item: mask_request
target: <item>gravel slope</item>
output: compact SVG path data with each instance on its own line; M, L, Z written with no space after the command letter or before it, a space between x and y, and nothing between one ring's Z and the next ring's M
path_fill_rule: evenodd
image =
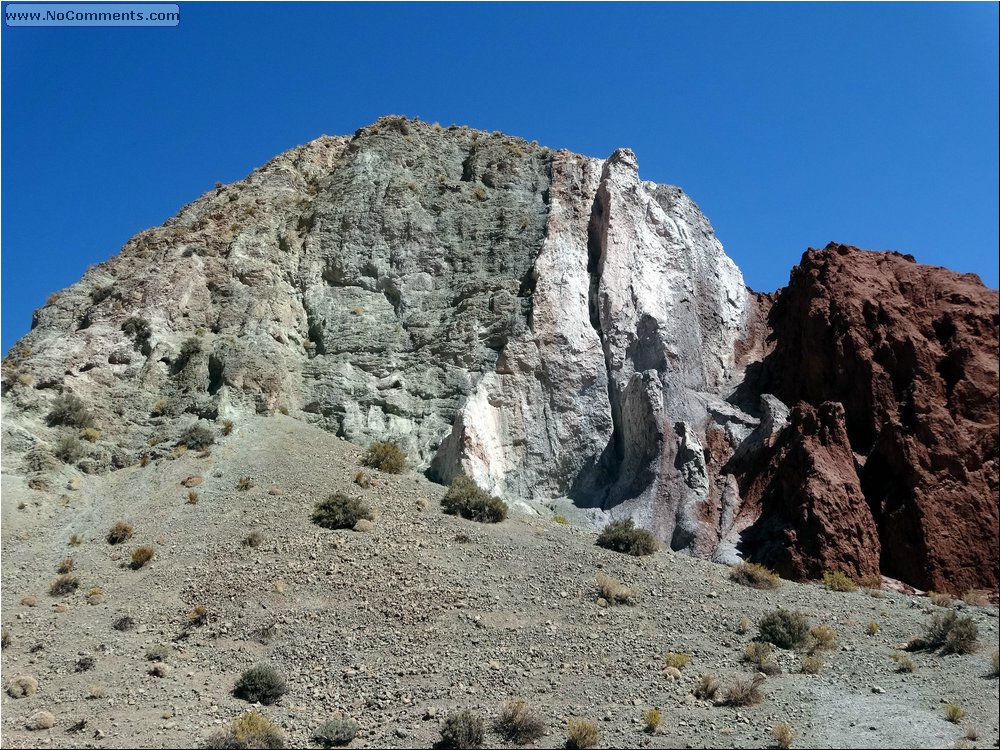
M29 490L15 474L3 473L2 621L13 640L2 652L3 684L22 674L38 679L38 692L26 698L2 697L3 747L192 747L250 707L229 693L241 671L262 660L277 666L290 686L280 703L260 710L281 725L290 746L308 747L314 728L341 712L362 727L352 747L429 747L439 739L439 722L449 711L468 707L494 718L502 701L523 696L544 714L550 728L537 747L563 746L566 718L585 717L599 722L605 747L768 747L773 725L786 721L796 730L795 747L921 747L994 746L998 735L998 680L986 675L998 638L997 609L961 606L979 625L981 648L971 657L915 653L916 673L898 673L890 653L921 630L936 608L925 598L899 594L833 593L817 585L785 583L778 591L762 592L732 584L723 566L667 552L635 559L595 547L594 533L517 513L501 524L488 526L444 515L438 503L445 490L415 474L377 476L377 485L364 490L353 483L361 448L294 419L280 416L247 420L200 458L195 452L102 476L62 477L68 489L52 492ZM819 675L798 674L801 653L778 651L783 674L766 679L763 704L738 710L695 699L691 689L704 671L724 679L747 670L739 658L757 629L737 633L741 617L753 621L778 606L800 610L836 629L838 640ZM324 530L309 522L313 504L335 490L363 496L377 515L370 532ZM636 591L635 606L599 607L593 579L598 570L621 580ZM69 596L47 594L59 560L72 555L81 587ZM145 650L162 643L169 649L167 676L151 676ZM664 673L663 656L671 650L692 655L678 680ZM118 519L135 525L134 538L111 547L103 537ZM145 543L156 548L152 562L138 571L126 566L132 551ZM644 733L641 712L656 705L664 712L660 734ZM26 731L25 720L40 709L54 714L52 729ZM958 726L943 719L943 703L959 703L968 715ZM200 604L210 612L206 625L187 627L187 613ZM188 504L188 476L203 476L197 504ZM120 633L111 624L125 614L136 620L135 629ZM265 539L256 549L241 543L254 530ZM978 727L978 743L963 739L969 726ZM68 547L70 533L83 534L84 544ZM102 587L104 596L87 603L91 587ZM76 672L82 657L93 657L93 667ZM509 746L490 730L487 745ZM253 477L252 489L236 489L244 476ZM865 633L869 621L881 624L877 636Z

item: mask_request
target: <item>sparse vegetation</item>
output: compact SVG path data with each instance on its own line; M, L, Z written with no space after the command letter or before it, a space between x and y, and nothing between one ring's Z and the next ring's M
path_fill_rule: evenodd
M85 655L78 659L74 667L74 672L82 672L92 670L96 665L96 660L93 656Z
M460 516L469 520L487 523L497 523L502 521L507 517L508 507L500 498L490 495L479 487L473 480L463 475L458 475L453 480L445 496L442 500L442 510L447 514Z
M93 443L97 442L100 438L101 434L99 430L91 427L87 427L80 430L79 434L79 438L88 442Z
M67 574L72 572L74 566L74 562L73 558L65 558L58 563L56 567L56 572L59 574Z
M794 739L794 733L790 724L783 722L774 726L771 731L772 736L775 740L776 744L780 748L786 749L791 747Z
M234 428L234 422L229 419L224 419L221 423L221 431L224 436L227 436L231 434Z
M991 656L991 671L988 675L995 678L1000 676L1000 650L994 649Z
M478 748L482 746L484 738L484 722L481 716L467 709L448 715L440 730L441 738L440 747L445 748L463 749L468 748Z
M960 722L962 718L966 715L966 711L959 705L951 703L946 703L944 706L944 712L946 720L956 724Z
M334 747L348 745L356 736L359 729L357 722L350 719L337 718L326 722L319 727L314 734L313 739L324 747Z
M570 522L567 517L563 515L556 515L551 519L556 523L562 525L566 525Z
M532 708L523 700L515 700L505 703L501 708L500 713L494 725L495 731L512 743L522 745L535 741L545 734L545 723L540 714Z
M881 626L876 622L872 621L866 625L865 631L869 636L873 636L878 635L881 630Z
M599 729L596 723L587 719L572 718L568 720L567 729L568 734L565 746L568 750L587 750L598 746L601 737Z
M618 552L635 556L643 556L652 554L658 550L658 544L655 538L649 531L635 526L633 519L622 519L611 522L605 527L597 538L596 542L598 546Z
M269 705L277 702L287 691L286 683L274 667L264 664L258 664L245 671L238 680L233 691L234 696L251 703L258 703Z
M353 482L363 489L367 489L375 485L374 477L365 471L357 471L354 477Z
M124 542L131 538L135 530L132 525L122 521L118 521L112 526L107 535L107 543L114 545L119 544Z
M865 574L857 579L857 584L862 587L871 591L880 591L882 588L882 580L881 575L875 574Z
M55 398L46 419L49 426L58 426L62 425L79 428L94 427L94 417L83 400L73 394L63 394Z
M841 571L828 571L823 573L822 580L823 585L829 590L840 592L853 592L857 590L857 585L851 578Z
M147 545L138 548L132 552L130 567L134 570L138 570L142 568L151 561L155 554L155 551L153 547Z
M658 708L654 707L643 711L642 716L645 731L650 734L655 734L659 727L662 721L662 713Z
M833 649L836 644L837 639L836 632L833 628L825 624L821 624L810 629L809 634L811 642L810 648L810 652L814 652Z
M164 644L155 644L146 648L145 656L148 661L159 662L166 662L172 653L172 651L170 647Z
M200 499L200 493L195 490L189 490L187 499L186 504L194 505L198 503Z
M729 576L732 581L742 585L761 590L773 590L780 587L780 577L765 566L750 562L741 562L731 569Z
M258 548L264 541L264 537L259 531L252 531L242 540L242 545L251 548Z
M70 546L79 546L83 544L84 538L82 534L76 533L71 533L69 537L68 544Z
M990 596L988 591L977 589L970 589L963 594L962 599L965 603L971 606L982 607L990 606Z
M202 351L202 344L199 338L193 336L188 338L182 343L177 357L174 364L176 370L182 370L196 356Z
M912 658L907 654L901 651L897 651L892 654L893 661L897 664L897 671L907 673L913 673L916 669L916 665Z
M763 698L760 688L766 678L758 674L751 675L745 674L734 676L726 686L723 698L723 705L738 707L756 705L762 702Z
M204 605L197 605L187 614L187 623L189 627L198 627L206 624L209 620L209 611Z
M236 489L240 491L247 491L253 488L255 485L253 478L250 476L242 476L237 482Z
M113 629L122 632L126 632L134 629L135 625L135 621L130 617L126 615L118 618L112 624Z
M668 652L664 658L664 668L673 668L681 671L689 664L691 658L689 654L685 653Z
M285 747L284 737L279 725L256 711L252 711L242 715L236 719L225 729L215 733L208 740L205 747L216 750L279 750Z
M387 441L371 443L361 460L362 465L387 473L399 474L406 470L406 457L398 443Z
M50 596L63 596L75 592L79 586L79 579L75 576L71 574L58 575L52 582L49 589Z
M11 698L18 699L31 696L38 690L38 683L35 678L27 675L20 675L12 678L7 682L6 691Z
M602 572L598 572L596 576L596 584L599 597L605 600L609 605L622 604L630 605L633 604L633 594L631 589L615 579L607 575Z
M197 422L184 430L179 439L177 445L186 447L191 450L200 450L205 449L214 444L216 435L213 430L207 425Z
M334 529L353 528L360 519L373 520L373 515L367 505L359 499L350 497L341 493L335 493L315 506L312 516L312 521L323 528Z
M945 611L933 614L931 620L926 626L924 635L916 638L908 645L908 650L931 650L940 648L940 654L971 654L978 648L978 628L970 616L959 616L952 608Z
M741 616L734 629L737 634L744 635L750 631L752 624L751 620L745 616Z
M718 692L720 685L712 673L706 673L701 675L693 691L694 697L704 700L714 700Z
M930 591L928 591L927 596L931 603L937 607L948 608L952 606L953 602L952 598L947 594Z
M767 642L755 641L746 645L742 659L743 662L753 665L758 671L768 675L773 675L780 674L781 670L773 656L773 646Z
M807 654L802 657L800 665L800 669L801 673L814 675L820 673L824 665L822 658L813 654Z
M0 649L5 649L9 647L13 641L13 637L11 632L9 628L3 627L0 633Z
M73 465L77 463L88 455L88 450L81 440L76 435L63 435L60 438L53 452L55 456L67 465Z
M771 643L781 648L789 649L799 647L807 641L809 634L809 625L806 616L799 612L778 609L766 614L760 621L758 625L760 639Z

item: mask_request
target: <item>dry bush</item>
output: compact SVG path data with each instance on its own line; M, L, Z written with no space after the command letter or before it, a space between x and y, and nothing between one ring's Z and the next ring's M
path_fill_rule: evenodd
M778 747L785 749L790 748L794 739L794 733L790 724L783 722L774 726L771 731L772 736L775 740Z
M161 662L166 662L170 657L172 653L172 649L165 644L155 644L146 648L145 657L148 661Z
M668 669L673 668L679 670L683 670L690 662L691 658L689 654L683 653L668 652L664 658L664 667Z
M234 428L234 424L232 420L228 419L224 419L221 423L221 431L224 436L228 436L232 433Z
M178 441L178 445L191 450L203 450L214 444L215 440L215 434L213 430L206 425L199 422L188 427L181 435Z
M948 594L929 591L926 595L933 605L944 608L952 607L953 601L952 599Z
M982 607L986 607L990 605L991 601L989 591L978 589L970 589L963 594L962 599L965 603L971 606Z
M756 641L746 645L744 652L742 661L753 665L758 671L770 676L780 674L781 670L773 656L773 646L769 643Z
M187 614L187 624L191 627L198 627L206 624L209 620L209 611L205 606L197 605Z
M659 727L662 721L662 713L659 709L654 707L643 711L642 715L642 719L644 723L644 730L650 734L655 734Z
M867 624L866 628L866 632L869 636L873 636L878 635L881 630L881 626L877 623L873 621Z
M245 671L241 676L234 687L233 692L234 696L247 702L268 705L275 703L288 691L285 681L274 667L264 664L258 664Z
M31 696L38 690L38 683L35 678L27 675L20 675L12 678L7 682L6 691L11 698L18 699Z
M959 616L952 608L943 612L935 613L925 628L925 634L916 638L907 646L907 650L930 650L940 648L940 654L971 654L978 648L978 627L970 616Z
M264 537L259 531L253 531L245 537L241 543L244 546L252 548L258 548L264 541Z
M189 490L187 499L186 503L192 505L197 504L200 498L199 492L195 490Z
M851 578L841 571L828 571L823 573L822 580L823 585L829 590L841 592L852 592L857 589L857 585Z
M882 588L882 580L881 575L875 574L867 574L862 576L857 580L857 584L862 587L871 591L880 591Z
M519 699L505 703L501 708L499 716L494 724L494 730L507 740L515 744L522 745L533 742L543 736L545 732L545 722L540 714L535 710L524 700Z
M164 663L155 663L147 669L147 674L154 677L161 678L166 677L170 672L170 666Z
M598 546L618 552L634 556L643 556L650 555L657 551L659 546L654 536L645 529L636 527L632 519L623 519L610 522L602 531L597 538L596 542Z
M743 635L749 632L752 624L749 618L745 616L741 616L741 617L734 629L737 634Z
M326 722L319 727L314 734L313 739L319 744L325 747L333 747L347 745L356 737L359 729L357 722L344 718L337 718Z
M833 649L836 644L837 639L836 632L833 628L824 624L813 627L809 632L811 642L810 651L813 652Z
M74 667L74 672L84 672L93 669L96 665L96 660L93 656L85 655L78 659Z
M55 725L55 717L49 711L39 710L27 718L24 725L26 729L32 731L50 729Z
M565 746L568 750L586 750L598 747L601 737L599 729L596 723L590 720L573 718L569 719L567 727L568 733L567 740Z
M11 632L9 628L3 627L0 633L0 648L5 649L9 647L13 641L13 637Z
M448 715L440 729L441 739L439 744L440 748L453 748L457 749L472 748L478 748L482 746L484 738L484 722L481 716L467 709Z
M73 533L69 536L68 545L71 546L79 546L83 543L84 539L82 535L78 533Z
M52 581L49 590L50 596L61 596L70 594L77 590L79 586L79 579L75 576L71 574L65 574L59 576Z
M131 538L134 532L133 526L123 521L119 521L114 524L109 531L106 538L108 543L114 545L122 543Z
M901 651L897 651L892 654L893 661L896 663L898 672L913 673L916 669L916 664L910 656Z
M742 562L731 569L729 576L732 581L742 585L761 590L773 590L779 588L781 583L779 575L762 565L749 562Z
M988 676L995 677L1000 677L1000 650L994 649L991 656L991 671Z
M47 416L47 422L49 426L55 426L64 425L79 428L93 427L94 418L85 403L78 397L72 394L65 394L56 397L53 401L51 409Z
M207 740L206 747L215 750L233 750L240 749L279 750L285 747L284 737L280 728L276 723L257 712L251 711L237 718L225 729L215 733Z
M247 491L255 486L254 479L250 476L243 476L238 480L236 485L236 489L240 491Z
M818 656L811 654L807 654L802 657L800 665L800 671L804 674L819 674L824 665L823 660Z
M736 675L726 686L723 698L724 705L738 707L756 705L762 702L763 698L760 688L765 679L763 675L756 674L752 675Z
M758 624L760 639L771 643L781 648L791 649L803 645L809 637L809 625L806 616L800 612L777 609L765 615Z
M73 558L65 558L58 563L56 567L56 572L60 574L67 574L72 571L74 566L74 562Z
M101 435L100 431L92 427L82 428L79 434L79 438L90 443L95 443L100 439Z
M312 517L312 521L323 528L336 529L353 528L361 519L372 520L374 516L366 504L359 499L350 497L339 492L316 504Z
M695 697L704 700L714 700L715 697L720 687L719 683L711 673L707 673L701 675L694 689L693 693Z
M362 488L365 489L369 488L375 485L374 479L371 475L364 471L359 470L354 477L353 482Z
M72 465L77 463L88 455L88 450L80 440L76 436L70 435L64 435L60 439L56 447L53 452L55 456L68 465Z
M605 600L609 605L622 604L630 605L634 603L632 590L620 582L602 572L598 572L596 576L596 583L599 596Z
M463 475L458 475L453 480L441 503L443 512L447 514L460 516L469 520L487 523L495 523L503 521L507 517L508 507L500 498L491 495L483 490L471 479Z
M89 589L86 595L87 604L96 605L103 603L105 594L104 589L98 586L94 586Z
M946 703L944 706L944 712L946 720L956 724L965 716L966 712L961 706L951 703Z
M116 619L112 624L113 629L122 632L131 631L135 626L135 621L131 617L127 616L122 616Z
M562 525L566 525L570 523L567 517L563 515L556 515L551 519L556 523Z
M371 443L361 460L362 465L387 473L399 474L406 470L406 456L398 443L387 441Z
M147 545L138 548L132 552L130 566L134 570L138 570L147 565L156 553L153 547Z

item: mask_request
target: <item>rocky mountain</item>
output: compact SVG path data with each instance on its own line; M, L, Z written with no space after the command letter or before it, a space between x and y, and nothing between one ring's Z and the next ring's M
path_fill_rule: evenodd
M36 312L32 331L7 355L3 375L4 481L47 491L54 471L102 473L166 458L197 424L213 429L279 410L358 444L390 439L401 444L415 468L444 484L462 472L527 513L565 515L585 526L630 516L678 551L731 563L743 555L769 563L789 577L813 577L831 568L857 576L883 573L914 585L953 591L997 586L997 293L973 278L915 264L906 257L839 246L808 252L777 295L751 293L696 205L679 188L641 181L635 154L622 148L603 161L501 135L388 116L348 137L323 137L277 157L239 183L218 186L158 228L146 230ZM71 393L87 419L52 418ZM76 436L84 421L93 426L82 443Z

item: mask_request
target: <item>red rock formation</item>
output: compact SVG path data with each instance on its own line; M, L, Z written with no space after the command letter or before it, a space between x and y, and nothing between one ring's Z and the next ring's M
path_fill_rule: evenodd
M761 481L808 495L806 512L818 515L813 523L798 525L789 564L807 570L810 564L793 562L797 555L835 562L825 550L840 545L844 550L846 571L867 569L866 537L827 538L836 528L862 529L873 516L881 543L881 572L919 587L960 593L972 587L996 589L998 582L998 525L998 292L985 287L977 276L918 264L909 256L865 251L834 243L821 250L808 250L770 312L775 348L765 363L766 388L788 404L839 402L852 456L847 456L828 407L822 407L818 434L808 408L801 408L794 434L780 436L770 464L742 477L744 488L756 487L766 506ZM835 514L847 515L832 526L825 523ZM804 529L822 538L802 538Z

